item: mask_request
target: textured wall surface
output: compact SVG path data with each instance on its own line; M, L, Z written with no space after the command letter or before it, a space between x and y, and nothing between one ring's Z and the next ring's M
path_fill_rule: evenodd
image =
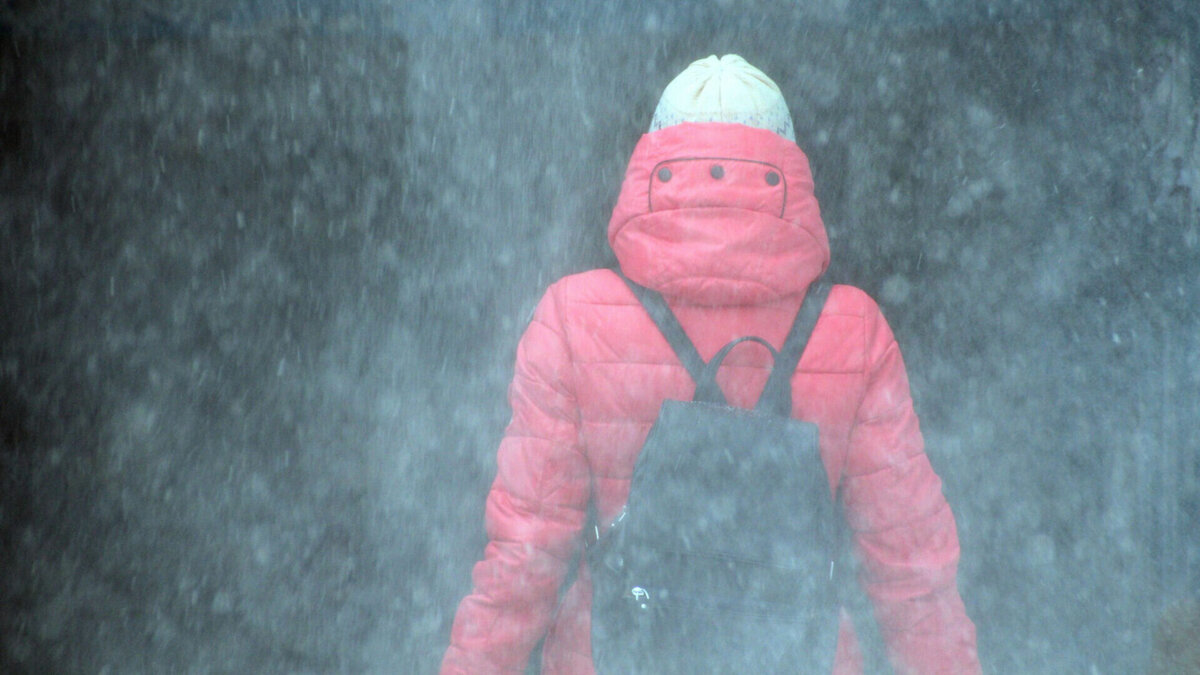
M904 350L931 457L958 516L963 553L960 584L990 672L1140 672L1155 645L1188 644L1189 608L1170 601L1200 584L1200 474L1200 139L1197 122L1200 26L1182 2L735 2L479 2L303 1L16 2L0 12L0 628L3 672L432 672L483 543L482 508L507 410L504 397L516 342L542 289L559 275L613 263L603 233L627 158L668 80L695 57L738 51L780 83L813 166L834 256L833 275L879 297Z

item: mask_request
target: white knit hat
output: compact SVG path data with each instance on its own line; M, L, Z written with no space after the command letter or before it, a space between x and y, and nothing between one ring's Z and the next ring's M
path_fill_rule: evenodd
M719 58L714 55L695 61L667 85L656 108L650 127L653 131L684 122L728 122L766 129L794 142L795 137L792 120L785 101L779 88L769 77L737 55L729 54Z

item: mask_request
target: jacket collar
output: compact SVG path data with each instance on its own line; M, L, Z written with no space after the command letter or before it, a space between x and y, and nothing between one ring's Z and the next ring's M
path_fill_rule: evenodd
M800 294L829 266L829 240L820 215L807 158L797 145L767 130L737 124L715 123L683 123L644 135L634 150L608 229L608 238L624 273L631 279L678 301L704 305L760 304Z

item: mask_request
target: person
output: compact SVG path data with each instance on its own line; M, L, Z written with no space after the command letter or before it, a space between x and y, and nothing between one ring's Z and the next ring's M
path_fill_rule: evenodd
M564 277L546 290L519 344L509 397L513 415L498 449L496 477L486 501L487 549L472 573L474 588L457 609L441 673L520 672L543 637L542 668L545 673L593 673L590 644L591 587L587 563L577 554L591 503L599 523L612 523L626 502L636 459L664 399L690 400L695 384L629 288L614 270L602 269ZM806 156L796 144L791 116L777 84L740 57L731 55L696 60L665 88L647 132L635 147L608 228L608 239L624 276L661 294L706 362L732 339L754 334L779 349L809 287L829 266L830 250ZM860 580L871 601L891 665L900 673L979 673L974 626L966 613L955 582L960 548L954 519L924 448L899 347L875 302L860 289L838 284L832 290L792 382L793 417L818 424L820 454L832 488L841 485L845 516L860 562ZM768 376L772 358L765 349L740 348L728 354L717 380L731 406L752 407ZM834 672L853 673L863 665L851 623L843 611Z

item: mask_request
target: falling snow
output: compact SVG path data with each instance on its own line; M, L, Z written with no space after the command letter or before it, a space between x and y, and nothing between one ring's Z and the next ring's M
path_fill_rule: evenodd
M930 456L958 518L962 549L959 585L990 673L1145 672L1155 644L1192 624L1179 600L1200 587L1200 273L1200 24L1188 3L969 1L704 2L412 0L79 2L59 0L0 9L0 577L0 670L7 672L433 672L484 542L482 503L492 476L516 342L543 288L563 274L614 263L603 233L626 163L664 85L693 58L738 51L780 83L811 161L834 255L830 275L879 297L903 348Z

